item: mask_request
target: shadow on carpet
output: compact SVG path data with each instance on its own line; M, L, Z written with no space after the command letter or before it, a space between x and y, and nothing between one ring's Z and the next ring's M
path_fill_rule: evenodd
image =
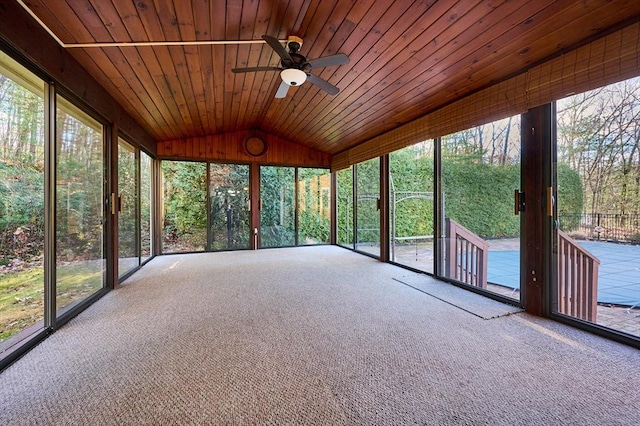
M464 289L448 283L436 280L430 277L421 275L408 275L395 278L393 280L423 293L471 314L480 318L487 320L522 312L521 308L500 302Z

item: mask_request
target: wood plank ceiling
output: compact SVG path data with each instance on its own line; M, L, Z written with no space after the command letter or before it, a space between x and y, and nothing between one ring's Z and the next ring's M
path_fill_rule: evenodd
M309 83L291 88L285 99L273 98L280 82L279 72L231 73L232 67L279 66L279 58L267 44L187 45L68 47L71 53L157 141L256 129L333 154L349 148L410 121L628 23L639 21L640 3L636 0L512 0L418 0L356 1L332 0L25 0L25 4L64 44L163 41L171 42L257 40L265 33L282 40L293 34L303 39L301 53L310 59L342 52L350 56L350 64L311 70L342 90L334 97Z

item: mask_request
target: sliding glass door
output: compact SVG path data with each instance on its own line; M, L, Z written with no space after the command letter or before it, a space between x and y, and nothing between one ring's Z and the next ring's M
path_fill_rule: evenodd
M261 166L257 169L259 176L252 178L250 164L213 163L163 160L161 167L163 175L162 231L163 253L249 249L253 247L253 229L257 227L259 240L256 248L283 247L299 245L326 244L330 239L330 209L331 177L329 169L270 166ZM257 209L252 217L251 207Z
M337 221L336 225L337 244L352 249L354 248L354 206L353 169L353 165L348 168L336 172L336 198L336 217Z
M434 141L428 140L391 153L389 157L389 194L390 226L389 249L390 261L433 274L434 265Z
M21 354L31 341L44 337L48 331L60 326L107 291L107 286L117 280L116 269L122 277L140 264L141 234L143 229L145 258L151 257L152 185L152 159L121 138L112 152L107 140L105 123L82 107L58 93L55 86L46 83L4 53L0 53L0 369ZM116 225L117 219L117 264L107 263L106 237ZM108 176L117 171L119 192L109 186ZM140 185L144 186L144 214L140 213ZM139 158L143 159L143 177L139 173Z
M441 251L442 275L447 278L513 299L520 300L520 217L515 208L514 193L520 193L520 116L515 116L443 137L441 141L442 173L442 194L441 199L444 222Z
M557 102L557 196L556 277L552 303L554 313L606 327L636 338L640 337L640 124L640 76L591 91L562 99Z
M105 224L105 161L103 127L100 123L58 95L57 101L56 174L56 307L59 315L104 287L106 282L106 264L104 244Z
M329 170L325 169L307 168L298 168L297 179L297 188L298 200L297 204L298 218L298 231L297 240L299 245L305 245L329 243L330 235L330 204L331 176Z
M296 223L295 212L296 208L295 197L295 167L260 166L260 247L275 247L292 246L296 244Z
M137 190L137 177L136 152L135 148L120 138L118 144L118 194L117 199L118 221L118 273L120 278L133 269L139 266L139 257L137 248L139 239L137 229L137 207L138 203Z
M249 193L250 184L249 177L249 165L223 164L210 163L209 167L210 237L210 250L225 250L248 249L250 245L250 226Z
M207 193L207 163L182 161L173 161L163 160L162 165L163 191L162 228L162 253L169 253L205 251L207 243L207 205L206 201Z
M10 58L0 52L0 150L0 360L5 350L44 328L45 297L45 267L44 263L45 241L45 173L46 167L44 127L44 83Z
M147 261L153 254L153 199L153 159L143 151L140 151L140 249L141 263Z
M355 169L356 189L356 236L355 249L375 256L380 256L380 181L380 159L377 158L358 164Z

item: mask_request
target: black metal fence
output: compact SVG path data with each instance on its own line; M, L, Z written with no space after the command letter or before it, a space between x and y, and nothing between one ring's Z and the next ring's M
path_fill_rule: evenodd
M579 236L590 240L619 242L623 243L640 244L640 214L609 214L595 213L593 214L559 214L559 228L569 234L585 234Z

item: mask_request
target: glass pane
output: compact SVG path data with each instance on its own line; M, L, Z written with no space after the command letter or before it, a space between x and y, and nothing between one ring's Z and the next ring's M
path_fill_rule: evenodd
M223 164L210 164L210 174L209 191L211 214L210 224L211 228L211 250L246 249L250 248L250 213L248 209L249 193L249 165Z
M56 269L57 310L61 313L100 289L104 286L106 269L103 238L104 234L104 158L102 125L58 96L56 149L57 161L56 194Z
M380 196L380 158L376 158L356 165L356 198L357 202L356 243L355 248L360 251L372 254L376 256L380 256L380 211L378 207Z
M636 336L640 336L640 203L640 123L640 77L596 89L557 101L557 205L559 229L557 240L558 265L554 308L555 312L594 323Z
M420 270L433 273L434 263L434 195L433 191L434 167L434 141L427 141L390 153L390 193L389 197L390 209L390 260Z
M442 247L444 276L452 279L515 299L520 300L520 217L514 214L514 190L520 188L520 116L515 116L447 136L442 138L442 176L444 223L445 236Z
M325 169L299 168L297 185L298 193L298 245L305 245L329 243L330 239L330 209L331 175L329 170Z
M136 166L135 149L123 140L119 140L118 149L118 190L119 202L118 225L118 272L120 277L139 265L139 259L136 247L137 234L136 229L136 206L137 202L136 185Z
M260 219L260 247L278 247L295 245L295 168L287 167L261 166L260 171L261 214Z
M152 171L152 158L145 153L141 151L140 162L141 173L140 175L141 179L140 210L141 254L141 261L143 262L150 258L152 254L152 220L153 216L152 209L152 184L153 180Z
M337 185L337 244L350 248L354 248L354 226L353 181L353 168L351 167L338 171L336 175Z
M206 163L178 161L162 161L163 182L164 186L163 196L162 253L204 251L207 243L207 215L206 196L207 192L206 171Z
M0 52L0 352L35 331L43 328L44 306L44 223L45 217L44 194L44 105L43 98L44 84L11 59Z

